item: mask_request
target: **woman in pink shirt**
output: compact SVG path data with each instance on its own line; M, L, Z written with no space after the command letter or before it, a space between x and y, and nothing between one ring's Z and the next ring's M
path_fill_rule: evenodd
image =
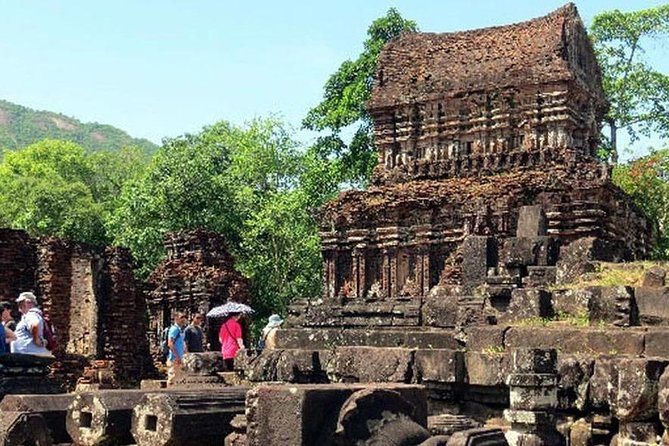
M221 344L221 352L227 370L233 370L234 358L238 350L244 348L242 336L242 329L239 320L241 316L241 313L232 313L223 323L219 331L219 340Z

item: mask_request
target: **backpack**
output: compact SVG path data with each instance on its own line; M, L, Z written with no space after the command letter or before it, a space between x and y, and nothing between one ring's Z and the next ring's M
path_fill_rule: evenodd
M266 347L266 341L264 337L261 337L257 342L257 350L260 351L264 350Z
M58 344L54 328L48 315L43 315L43 336L46 342L45 346L49 351L54 352L58 349Z
M168 341L169 331L172 326L172 325L165 328L162 333L161 340L161 353L165 359L169 356L170 351ZM179 332L176 337L175 341L180 337L182 333L180 329Z

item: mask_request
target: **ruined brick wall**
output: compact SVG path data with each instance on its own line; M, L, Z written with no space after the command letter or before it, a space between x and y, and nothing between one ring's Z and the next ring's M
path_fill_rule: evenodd
M147 328L146 314L146 302L139 282L132 273L132 267L133 261L129 251L119 248L107 248L104 253L104 272L99 279L102 292L102 299L100 299L98 316L99 320L98 339L99 357L114 360L114 374L122 381L137 380L151 372L152 364L146 332Z
M0 300L14 301L21 291L29 290L34 288L35 264L35 251L33 246L33 242L25 232L21 231L4 228L0 230Z
M70 376L73 371L67 370L69 364L76 368L80 367L81 359L96 360L114 360L116 378L121 381L129 377L136 379L148 371L146 362L149 357L146 339L146 318L144 297L132 272L132 262L128 251L85 245L51 237L34 239L21 231L0 230L0 263L5 262L5 266L0 273L0 288L9 300L14 300L20 291L32 290L36 293L41 307L50 315L58 337L60 349L57 355L63 365L63 370L58 371L64 376Z
M229 300L245 303L250 303L249 282L234 269L234 258L228 253L223 235L201 230L170 233L165 236L166 258L156 269L147 280L148 294L148 309L150 317L150 330L154 350L158 344L159 333L171 323L174 312L183 311L189 316L196 312L207 314L208 310ZM208 334L215 347L218 338L210 333L216 333L216 327L209 327Z

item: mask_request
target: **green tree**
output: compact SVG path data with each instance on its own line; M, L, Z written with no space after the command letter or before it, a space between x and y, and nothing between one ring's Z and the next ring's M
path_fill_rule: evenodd
M106 239L103 227L101 207L94 199L90 186L94 173L82 147L73 143L53 140L45 140L18 151L5 151L0 169L0 222L2 226L25 230L34 235L52 235L92 243L104 243Z
M157 153L146 172L140 179L125 184L118 207L110 220L116 243L130 247L140 263L142 273L146 274L154 268L163 254L161 237L168 231L201 228L222 233L226 236L228 247L235 257L238 270L251 279L254 304L261 317L285 309L293 297L313 297L320 288L320 247L316 225L309 211L337 192L337 178L329 169L331 164L309 151L303 155L280 121L270 118L254 120L243 128L220 122L195 135L187 135L167 141Z
M608 150L613 164L618 162L618 130L626 130L632 141L638 140L640 136L650 136L653 132L664 138L669 136L669 76L655 70L649 62L644 59L644 49L650 41L666 38L669 31L669 5L630 12L622 12L618 10L608 11L595 16L589 29L602 70L604 90L611 105L605 120L609 130Z
M650 154L643 157L615 167L613 171L613 181L632 197L635 203L657 224L658 234L658 242L656 248L655 257L664 259L669 258L669 147L661 150L652 150Z
M335 156L339 165L336 169L341 175L341 180L357 184L363 184L367 182L376 163L376 154L373 143L371 120L365 108L366 103L370 97L375 74L378 55L385 44L402 33L418 31L415 21L403 19L396 9L391 8L386 15L374 21L368 29L363 51L356 60L343 62L335 73L330 76L325 85L323 99L319 104L309 111L303 122L303 126L308 129L328 133L319 138L315 147L320 155L326 157ZM343 133L348 128L353 129L353 136L347 144L344 140Z

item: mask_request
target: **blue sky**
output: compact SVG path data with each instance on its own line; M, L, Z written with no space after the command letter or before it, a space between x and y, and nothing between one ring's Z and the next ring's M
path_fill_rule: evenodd
M287 0L237 2L216 0L175 1L169 0L116 1L66 0L0 0L0 98L33 108L60 112L87 122L95 121L116 126L137 137L144 137L158 143L163 137L198 131L201 127L223 119L240 124L254 117L276 113L297 128L308 109L319 102L325 81L344 59L355 58L361 50L369 24L395 6L405 18L415 20L422 31L445 32L510 23L543 15L564 4L563 0L474 0L467 2L451 0L339 0L327 2ZM666 0L587 0L576 3L586 24L599 12L612 9L633 10L664 4ZM663 71L669 71L668 50L656 47L649 54Z

